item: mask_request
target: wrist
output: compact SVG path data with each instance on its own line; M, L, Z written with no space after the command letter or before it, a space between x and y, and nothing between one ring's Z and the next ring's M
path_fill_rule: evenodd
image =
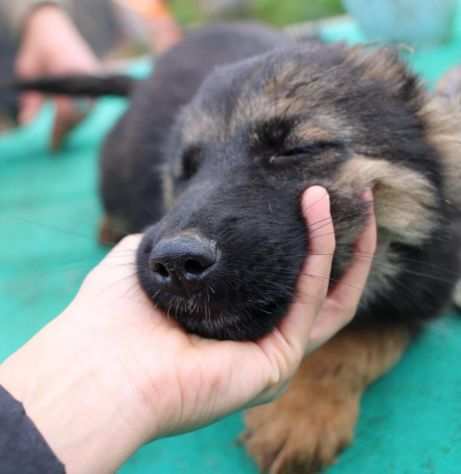
M125 377L121 366L107 363L107 357L117 357L117 353L107 354L111 347L97 348L100 338L89 338L84 342L72 343L81 337L85 338L84 329L75 331L75 320L68 324L70 320L79 316L64 313L0 366L0 384L23 404L24 408L55 454L66 467L67 472L113 472L147 439L141 429L145 415L136 400L128 380L125 386L119 382Z

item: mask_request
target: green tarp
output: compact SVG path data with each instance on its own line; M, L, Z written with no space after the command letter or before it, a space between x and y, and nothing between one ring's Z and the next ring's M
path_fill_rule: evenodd
M51 120L51 110L47 108L33 125L0 138L0 361L9 355L65 307L72 298L87 271L99 261L105 252L96 242L97 224L100 214L97 192L97 155L102 138L124 107L123 100L103 99L89 118L70 138L64 150L58 154L50 154L45 143ZM332 474L461 474L461 367L461 317L448 316L431 325L420 340L411 348L400 365L387 376L371 387L364 397L355 443L328 472ZM240 414L236 414L212 426L194 433L155 442L143 448L130 459L121 470L122 474L239 473L256 473L255 467L235 440L243 427ZM461 19L457 24L456 38L451 44L428 51L417 52L407 57L413 67L432 83L447 69L461 60ZM362 39L353 22L344 21L324 29L323 36L330 40L345 40L356 42ZM147 66L141 63L136 69L142 76Z

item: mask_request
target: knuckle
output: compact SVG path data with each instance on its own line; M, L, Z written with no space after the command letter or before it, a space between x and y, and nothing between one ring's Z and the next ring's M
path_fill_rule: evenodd
M90 291L91 293L91 289L94 288L97 283L98 279L97 275L96 274L96 269L94 269L88 273L84 278L80 287L79 293L86 294Z
M351 303L344 305L342 309L343 319L347 322L349 322L354 318L357 311L357 303L355 302L351 302Z
M285 379L284 378L282 374L282 369L276 364L270 374L267 383L267 391L271 393L278 390L278 388L282 385L283 385Z
M323 306L325 299L325 293L321 287L315 294L308 294L302 291L297 291L296 298L300 305L295 307L304 311L308 311L312 312L313 311L316 315L320 311Z

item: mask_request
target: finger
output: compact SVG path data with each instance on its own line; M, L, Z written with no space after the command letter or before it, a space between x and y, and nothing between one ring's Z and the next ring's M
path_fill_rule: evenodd
M322 304L327 292L329 279L335 246L335 240L334 229L330 211L330 200L327 192L323 187L316 186L309 189L303 197L302 203L303 213L307 222L307 232L309 236L308 253L308 258L304 265L298 281L297 290L297 297L295 306L312 307L314 302L317 308ZM321 230L316 231L319 227L321 221Z
M58 151L61 147L64 140L69 132L74 128L85 118L86 114L74 106L73 101L68 98L57 98L55 101L55 105L56 109L51 141L51 149L54 151Z
M26 125L33 121L39 112L43 102L43 98L41 94L33 92L29 92L21 95L20 100L20 109L18 118L20 125Z
M352 264L341 279L337 286L331 292L321 313L313 325L311 333L311 343L314 347L319 347L350 322L355 315L358 306L363 293L372 263L372 257L376 249L377 234L375 217L373 209L373 199L371 190L364 195L364 199L370 202L370 212L367 224L357 242Z
M244 379L251 380L252 389L247 385L248 392L259 393L258 397L250 397L250 405L261 403L272 399L280 393L289 378L294 372L302 358L308 345L311 327L316 315L324 300L327 290L325 282L319 283L319 279L311 276L311 272L323 272L328 278L330 272L335 243L333 226L331 220L329 195L324 188L316 186L309 189L303 194L302 207L308 230L320 222L326 222L321 237L309 239L308 257L298 281L298 294L289 312L278 328L261 340L257 344L239 343L243 364L235 364L239 369L239 377L248 372ZM308 292L313 298L305 298ZM262 350L254 353L257 347ZM254 352L251 356L245 353Z
M287 316L282 322L280 329L286 339L290 343L297 341L303 351L308 341L312 324L324 302L327 292L329 279L335 246L334 229L331 216L329 195L323 187L315 186L306 191L302 200L303 213L307 221L308 229L314 227L320 220L323 224L321 235L310 232L308 256L298 280L296 298Z
M363 197L369 204L369 213L367 225L357 241L351 266L348 269L337 285L330 294L330 298L343 308L348 308L350 312L355 313L368 278L376 248L377 242L377 233L376 220L373 205L373 196L370 190L365 193Z

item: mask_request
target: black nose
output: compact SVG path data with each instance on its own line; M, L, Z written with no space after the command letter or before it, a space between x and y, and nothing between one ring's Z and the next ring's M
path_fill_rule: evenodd
M216 242L194 233L185 233L174 237L162 240L155 245L151 252L149 262L149 266L153 276L159 285L171 292L183 296L187 296L201 288L204 278L212 272L217 263L219 255Z

